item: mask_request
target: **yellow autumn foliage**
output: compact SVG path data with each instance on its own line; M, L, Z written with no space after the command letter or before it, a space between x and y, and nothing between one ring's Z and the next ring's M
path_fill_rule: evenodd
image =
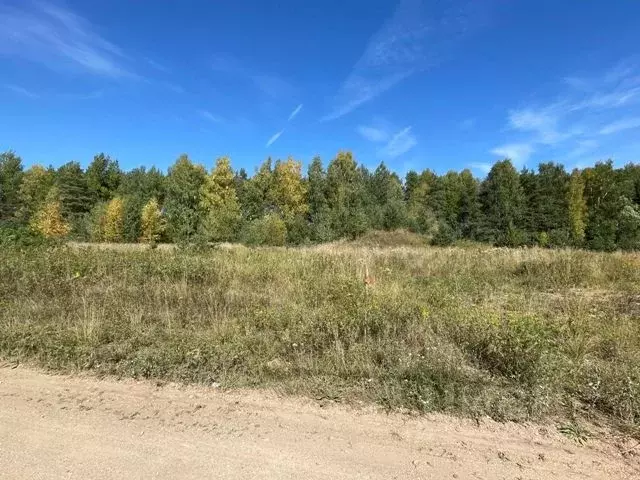
M141 227L142 233L140 241L146 243L153 243L157 242L164 231L165 227L165 223L157 200L153 197L143 208L141 214Z
M124 203L121 197L115 197L107 203L104 215L103 239L107 242L119 242L123 240L124 224Z

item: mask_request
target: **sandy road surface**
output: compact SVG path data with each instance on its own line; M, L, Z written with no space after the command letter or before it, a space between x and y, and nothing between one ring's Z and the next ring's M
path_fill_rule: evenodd
M582 447L556 433L553 427L527 426L482 421L479 427L474 422L441 416L417 418L333 405L323 407L312 401L288 398L260 392L224 392L211 388L168 385L160 387L148 382L103 380L87 377L52 376L32 369L0 367L0 478L15 479L361 479L625 479L640 478L640 457L620 454L620 446L592 440Z

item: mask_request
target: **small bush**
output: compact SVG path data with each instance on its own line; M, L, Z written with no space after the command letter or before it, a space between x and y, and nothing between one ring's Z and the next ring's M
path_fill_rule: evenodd
M285 245L287 237L287 228L285 223L280 216L274 213L270 213L261 218L249 223L242 235L243 242L249 245L265 245L280 246Z

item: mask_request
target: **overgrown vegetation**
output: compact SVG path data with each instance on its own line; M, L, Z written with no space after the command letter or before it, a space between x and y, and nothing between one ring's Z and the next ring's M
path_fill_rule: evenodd
M219 158L210 172L183 155L164 173L154 168L122 172L116 161L100 153L84 171L76 161L57 168L34 166L23 172L21 159L13 152L0 153L0 220L29 226L50 238L66 237L81 241L136 242L168 242L184 245L203 245L213 242L242 242L253 245L298 245L357 238L371 231L405 229L426 236L433 244L447 246L463 241L482 242L500 246L576 247L607 251L640 249L640 166L630 165L615 170L611 161L568 173L560 164L542 163L536 171L524 169L519 173L508 159L496 163L483 181L475 178L469 170L438 175L428 169L420 173L409 171L403 181L382 163L373 172L357 163L350 152L339 152L325 169L320 158L314 158L304 176L301 162L292 159L264 162L250 178L244 170L234 171L229 158Z
M62 370L89 369L99 373L203 383L219 382L224 386L269 386L318 398L373 401L390 408L451 412L518 420L558 415L572 420L581 416L605 417L623 428L637 429L640 419L640 258L634 254L539 249L507 249L473 245L466 248L392 247L382 248L345 243L292 249L223 247L199 253L189 250L108 250L54 247L0 249L0 356ZM396 241L414 241L407 232L396 235ZM384 244L381 234L370 237L369 244ZM362 281L365 270L376 280L367 285Z

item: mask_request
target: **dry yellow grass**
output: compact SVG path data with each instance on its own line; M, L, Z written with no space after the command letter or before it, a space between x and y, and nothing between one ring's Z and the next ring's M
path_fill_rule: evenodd
M122 245L3 251L0 255L0 355L62 369L90 369L103 373L194 382L217 382L227 386L266 386L323 398L373 401L388 407L490 416L500 419L523 419L557 415L573 418L598 416L633 431L640 420L640 259L636 254L604 254L572 250L508 249L482 247L442 248L413 246L385 247L339 243L303 248L252 248L225 245L200 253L161 248L154 250ZM367 266L376 283L368 287L363 280L363 264Z

